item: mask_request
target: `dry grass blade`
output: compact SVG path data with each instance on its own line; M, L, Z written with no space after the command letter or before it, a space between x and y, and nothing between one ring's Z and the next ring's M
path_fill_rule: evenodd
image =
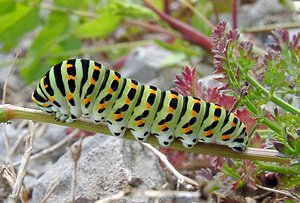
M41 203L46 203L46 202L53 192L56 187L57 187L60 182L60 178L57 178L55 182L53 184L48 192L45 196L40 202Z
M6 95L7 87L9 76L10 76L14 66L18 57L18 53L17 53L14 59L12 64L11 65L7 75L6 79L4 83L2 99L2 104L5 104L6 99Z
M130 187L126 188L125 188L121 191L113 195L102 199L95 202L96 203L105 203L118 202L115 200L125 199L127 195L128 196L132 192Z
M26 174L27 167L29 162L32 151L33 141L34 137L34 133L32 131L32 123L33 122L29 121L29 128L28 126L29 131L28 135L26 139L26 143L25 148L26 150L23 155L20 168L11 194L9 197L10 201L12 202L16 202L18 201L18 197L20 193L24 178ZM24 193L20 196L23 197L25 196Z
M62 146L66 143L68 142L78 134L80 130L79 129L75 129L73 132L66 136L60 141L50 147L45 149L38 153L31 156L30 160L34 160L39 158L49 153L53 152ZM13 166L19 165L20 163L21 162L17 162L13 163Z
M200 19L211 29L215 29L215 27L205 15L200 12L195 8L194 7L189 1L185 0L180 0L180 2L186 6L196 14L199 18Z

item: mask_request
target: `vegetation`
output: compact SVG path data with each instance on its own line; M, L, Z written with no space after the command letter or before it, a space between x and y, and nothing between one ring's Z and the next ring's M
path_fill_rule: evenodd
M205 89L199 81L201 67L193 68L186 66L182 73L176 76L174 89L182 94L195 96L210 102L218 103L229 111L234 112L246 125L251 136L249 152L237 153L219 146L201 144L193 152L219 156L199 157L186 153L191 151L175 143L170 147L187 152L179 152L168 149L161 149L168 157L171 163L180 170L187 163L209 160L209 166L191 171L195 180L204 178L206 182L213 182L214 186L209 193L216 199L230 200L229 191L233 190L242 196L252 196L251 192L244 192L249 189L260 194L265 190L271 191L273 201L292 202L300 201L299 183L300 179L300 112L299 108L300 84L299 60L300 56L300 34L290 35L288 31L283 29L275 29L270 32L269 42L265 48L260 48L253 42L244 40L241 36L242 29L238 30L236 23L236 1L232 0L232 7L218 6L217 1L208 2L201 0L197 2L182 0L178 10L172 11L170 6L173 2L166 0L123 1L115 0L87 1L53 0L53 4L47 4L37 0L27 0L17 1L6 0L0 2L0 35L1 51L8 53L16 52L19 57L15 60L20 67L20 75L29 84L38 79L54 64L67 58L78 57L96 57L113 63L113 68L118 69L122 67L130 50L136 47L155 44L174 53L175 57L168 61L168 66L181 66L177 64L190 63L193 59L212 58L212 63L204 61L215 68L215 73L219 74L217 79L223 86ZM35 111L29 111L12 106L1 105L0 110L0 122L6 122L11 119L17 118L51 122L51 117L43 115ZM224 12L232 11L234 29L230 28L224 20L214 26L206 17ZM97 130L93 124L80 123L63 125L80 127L83 129L107 134L107 129ZM162 33L166 36L166 40L146 39L145 32ZM18 47L24 39L29 41L21 51ZM260 74L256 74L258 69L264 70ZM158 144L151 138L149 143ZM260 148L257 152L251 148Z

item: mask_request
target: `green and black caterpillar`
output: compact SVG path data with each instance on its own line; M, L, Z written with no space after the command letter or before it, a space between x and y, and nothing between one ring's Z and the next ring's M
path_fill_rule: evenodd
M150 85L143 85L135 80L122 77L118 72L109 69L97 62L91 60L79 59L70 59L53 66L40 81L32 95L32 99L44 112L55 115L57 120L61 121L70 122L74 121L82 115L90 115L95 122L106 122L112 134L116 136L123 136L128 128L137 140L144 141L151 134L156 135L161 146L168 146L176 137L180 139L185 147L189 148L199 142L215 143L228 146L234 150L240 152L246 149L248 142L248 137L245 125L232 113L227 112L223 107L213 103L209 103L194 97L181 95L174 91L164 91Z

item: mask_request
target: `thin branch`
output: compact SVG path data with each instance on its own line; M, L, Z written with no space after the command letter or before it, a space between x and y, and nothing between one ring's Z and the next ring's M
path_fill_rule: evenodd
M72 177L71 194L72 203L75 203L76 192L77 180L77 168L79 157L80 159L82 145L83 137L81 137L81 139L72 146L69 148L69 152L70 152L73 163Z
M182 22L172 17L167 14L160 11L147 0L143 0L144 4L150 9L154 12L164 21L181 34L183 38L201 47L210 53L211 49L211 45L212 46L210 38L195 29L189 25Z
M168 191L164 190L158 191L154 190L144 191L145 196L153 198L164 198L168 197L173 198L179 198L196 199L200 199L201 195L201 193L197 191L196 192L182 191Z
M178 34L171 30L169 30L160 26L154 24L148 23L144 21L140 20L126 19L123 21L129 25L137 26L142 27L148 30L160 33L163 33L170 36L179 38L182 37L178 35Z
M299 28L300 26L300 22L298 21L299 22L294 22L278 24L262 25L264 26L249 27L242 29L241 32L246 33L254 33L252 34L258 33L269 32L271 31L279 28L284 29L288 29Z
M199 186L197 182L196 181L185 176L179 173L168 160L166 156L160 152L155 148L152 145L145 143L142 144L145 146L153 152L164 164L175 176L178 180L179 183L182 184L185 182L198 187Z
M280 154L275 150L261 149L253 148L249 148L243 153L236 152L224 145L211 144L203 143L199 143L192 148L185 148L178 139L175 139L168 148L177 150L203 154L219 156L252 160L268 162L290 163L291 159L284 157L280 157ZM70 123L66 123L60 122L55 120L53 116L44 114L39 110L35 110L26 108L18 107L12 105L6 104L8 105L0 105L0 122L6 122L13 119L24 119L55 124L77 128L93 132L96 132L107 135L111 135L110 131L105 124L96 124L84 119L80 119L74 122ZM155 146L160 146L158 141L155 136L149 136L146 142L151 144ZM124 136L124 138L131 140L135 140L134 136L127 130Z
M290 193L289 191L279 190L274 189L266 187L259 185L256 184L256 188L257 187L264 190L269 191L276 193L277 193L287 196L296 200L300 201L299 197L296 196Z
M238 8L237 9L238 5L238 1L237 0L233 0L232 3L232 15L233 29L237 29L237 24L238 12L237 14Z
M2 100L2 104L5 104L6 98L7 86L9 77L12 71L17 59L18 55L18 53L17 53L13 61L13 62L10 67L5 80L3 89ZM3 128L3 137L4 145L7 156L8 161L9 163L11 162L10 149L7 133L6 127L4 123Z
M6 99L6 95L7 87L9 76L10 76L14 66L16 62L18 57L18 53L17 53L10 67L8 72L4 83L3 92L2 97L3 95L2 100L2 104L5 104Z

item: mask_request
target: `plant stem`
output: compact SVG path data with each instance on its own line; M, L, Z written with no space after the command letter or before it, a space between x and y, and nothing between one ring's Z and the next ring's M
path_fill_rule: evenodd
M298 169L294 167L282 166L269 163L257 162L256 163L259 170L274 172L282 174L295 175L299 175L300 173L300 169Z
M247 73L246 78L251 85L255 88L259 90L273 102L285 110L290 112L296 115L300 116L300 110L294 107L281 99L275 95L273 94L269 94L271 93L267 90L260 84L256 81L248 74Z
M270 32L270 31L278 29L278 28L285 29L299 28L300 24L299 22L289 22L291 23L274 24L260 26L252 27L245 28L241 30L241 32L246 33L250 33L254 34L264 32Z
M40 7L43 9L59 12L64 13L70 14L71 11L71 14L78 16L94 18L101 16L102 15L100 15L96 13L89 12L80 10L71 10L67 8L55 6L50 4L45 3L41 3Z
M192 148L185 148L177 138L168 148L174 149L176 150L203 154L219 156L260 161L270 162L289 163L291 160L288 158L280 157L277 151L273 150L262 149L248 148L245 152L241 153L236 152L224 145L210 144L203 143L199 143ZM53 116L45 114L38 110L31 109L18 107L11 105L0 105L0 122L6 122L13 119L23 119L32 120L40 122L44 122L77 128L84 130L101 133L107 135L111 135L110 131L105 124L95 124L89 121L83 120L81 119L74 122L70 123L59 122L55 120ZM149 136L146 142L151 144L155 146L159 146L159 143L155 136ZM124 136L124 138L131 140L135 140L134 136L127 130Z
M267 118L259 118L259 122L263 124L267 127L271 129L275 132L279 134L280 134L284 133L282 132L282 128L272 121ZM244 103L249 110L251 112L257 116L259 116L259 114L260 114L255 106L247 99L244 102Z

